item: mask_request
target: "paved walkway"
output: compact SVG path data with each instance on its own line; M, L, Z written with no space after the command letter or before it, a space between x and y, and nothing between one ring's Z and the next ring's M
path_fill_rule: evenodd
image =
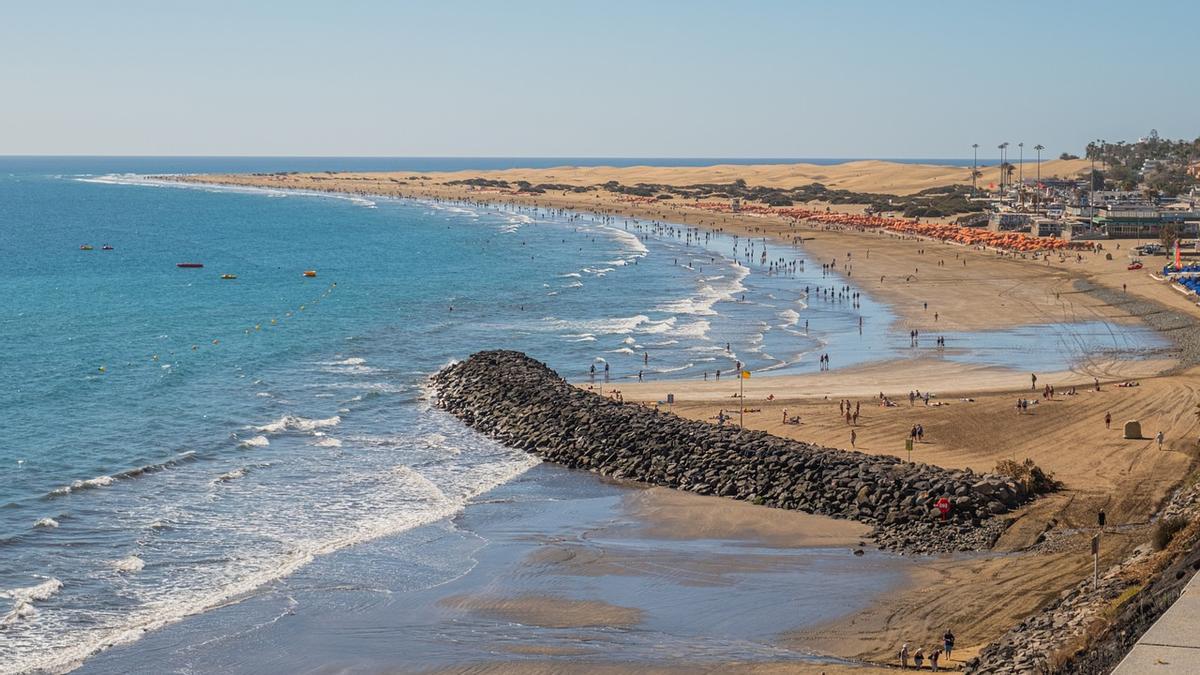
M1200 674L1200 574L1196 574L1190 581L1179 598L1141 638L1114 671L1112 675L1128 675L1161 674L1165 675Z

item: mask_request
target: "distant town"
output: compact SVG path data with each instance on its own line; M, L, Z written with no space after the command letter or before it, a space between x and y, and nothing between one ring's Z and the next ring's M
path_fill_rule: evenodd
M1173 141L1162 139L1153 131L1133 143L1098 140L1088 145L1083 159L1090 160L1092 166L1074 179L1039 177L1040 159L1014 164L1002 159L999 184L979 185L973 180L971 201L983 207L980 211L959 217L957 223L969 227L986 227L994 231L1027 233L1042 237L1059 237L1073 241L1116 239L1156 239L1141 249L1148 254L1171 248L1176 241L1195 249L1200 223L1200 141ZM973 167L973 177L979 178L983 164ZM1059 160L1076 160L1080 157L1064 153ZM1002 156L1010 149L1006 143L999 146Z

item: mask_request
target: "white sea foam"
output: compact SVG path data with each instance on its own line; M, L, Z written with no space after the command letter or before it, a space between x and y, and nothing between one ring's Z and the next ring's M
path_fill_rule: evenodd
M337 416L321 419L312 419L291 415L287 415L271 423L257 427L255 430L266 433L278 433L289 430L296 431L310 432L315 430L337 426L341 421L341 417Z
M59 522L51 517L43 517L35 522L35 527L42 528L55 528L59 527Z
M782 311L778 315L784 322L779 326L783 328L789 327L797 325L800 317L799 313L791 309L786 309Z
M654 308L659 311L681 314L704 316L717 315L714 307L718 302L736 299L739 294L746 290L742 282L750 273L749 268L733 262L734 277L724 283L714 283L719 279L724 280L724 275L707 279L700 284L697 294L665 303Z
M50 494L57 495L64 495L73 492L93 488L103 487L112 485L116 480L111 476L103 475L95 478L84 480L76 480L70 485L53 490Z
M557 330L568 331L572 333L582 335L625 334L632 333L638 326L650 320L647 316L639 314L631 317L613 317L587 320L571 321L547 317L544 321L548 323L550 328Z
M688 338L706 338L711 327L710 321L701 319L690 323L678 326L671 334Z
M112 567L120 572L129 573L140 571L145 567L145 563L142 559L135 555L131 555L127 557L112 562Z
M343 443L341 440L332 437L324 436L312 444L319 447L341 447Z
M511 214L506 216L506 223L499 228L502 233L515 233L524 225L533 223L534 219L524 214Z
M634 350L627 347L617 349L609 350L609 353L619 353L632 355L636 353Z
M649 253L648 249L640 239L635 234L619 228L607 226L601 226L602 229L612 234L616 240L620 242L624 250L632 254L632 257L643 257Z
M656 322L649 321L640 326L637 332L640 334L659 334L666 333L672 330L675 326L677 319L676 317L671 317L665 320Z
M328 365L343 366L351 366L362 365L366 363L365 358L356 357L353 357L329 363Z
M270 443L268 438L262 435L258 435L241 441L240 445L246 447L264 447L269 446Z
M62 582L56 578L51 577L36 585L27 587L21 587L0 591L0 598L19 600L23 600L33 602L47 600L60 590L63 586Z
M238 468L221 474L212 482L217 483L231 481L244 477L247 472L247 467L240 467Z
M0 591L0 598L10 599L14 601L11 610L0 618L0 628L6 628L24 619L32 618L37 615L37 611L33 603L47 600L63 587L62 582L56 578L49 578L37 585Z

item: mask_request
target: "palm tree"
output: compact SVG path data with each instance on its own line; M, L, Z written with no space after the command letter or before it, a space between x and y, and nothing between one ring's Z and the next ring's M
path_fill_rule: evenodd
M1040 156L1041 152L1044 148L1042 144L1038 144L1033 147L1037 153L1037 169L1035 200L1035 213L1040 213L1040 197L1042 188L1040 180L1040 165L1041 161Z
M1023 178L1023 149L1024 145L1023 141L1018 143L1019 151L1019 185L1019 189L1023 192L1024 187Z
M1006 150L1009 144L1008 142L1003 142L997 147L1000 151L1000 160L1002 168L1005 163ZM1000 192L1001 196L1003 198L1005 181L1005 172L1001 169L1000 176Z
M979 144L975 142L972 146L974 154L973 159L972 184L972 196L976 196L977 189L976 186L976 179L979 175L977 164L977 157Z

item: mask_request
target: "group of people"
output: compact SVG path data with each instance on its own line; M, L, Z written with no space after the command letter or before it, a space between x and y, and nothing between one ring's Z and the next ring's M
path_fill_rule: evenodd
M852 425L857 426L858 419L860 412L860 403L853 403L849 400L839 400L839 416L844 418L847 425Z
M931 395L928 391L923 394L918 390L910 390L908 397L910 403L910 407L914 405L916 400L922 400L925 406L929 406Z
M923 442L924 430L923 425L919 424L914 424L910 430L910 438L915 442Z
M912 668L922 669L926 660L928 660L932 671L938 671L940 659L944 653L946 659L950 660L955 642L955 637L951 630L947 630L943 636L941 646L935 646L927 650L921 646L911 651L908 643L903 644L898 654L901 669L908 669L910 657L912 662Z

